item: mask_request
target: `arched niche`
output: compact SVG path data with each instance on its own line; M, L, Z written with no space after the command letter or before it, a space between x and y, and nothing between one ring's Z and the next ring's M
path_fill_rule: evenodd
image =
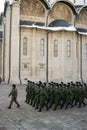
M87 25L87 7L84 7L84 9L83 7L79 13L79 17L78 21L79 23Z
M39 0L21 0L20 11L21 16L22 15L31 16L44 17L45 17L45 7L43 3Z
M50 19L52 19L65 20L71 22L73 21L73 13L70 7L64 3L60 2L59 2L55 4L52 9L50 15Z

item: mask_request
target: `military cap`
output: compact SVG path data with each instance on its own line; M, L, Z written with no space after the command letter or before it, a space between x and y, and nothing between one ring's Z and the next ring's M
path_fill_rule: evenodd
M45 81L44 84L45 85L46 85Z
M42 84L41 80L40 82L39 80L39 84Z
M71 81L71 84L73 84L73 81Z
M27 82L30 82L30 80L27 80Z
M51 85L50 81L48 84Z
M12 87L15 88L17 86L14 84L12 84Z
M17 85L13 84L12 84L13 87Z

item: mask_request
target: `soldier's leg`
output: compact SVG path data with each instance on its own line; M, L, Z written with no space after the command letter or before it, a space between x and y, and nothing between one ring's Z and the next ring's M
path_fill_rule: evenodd
M39 112L41 112L42 108L42 105L40 103L40 107L38 111Z
M53 97L50 101L49 109L50 108L51 108L54 102L54 101Z
M29 104L32 105L33 95L31 96L31 100Z
M62 101L60 109L62 109L64 106L66 102L65 99L62 99Z
M67 98L66 100L66 104L65 109L68 109L69 102Z
M82 104L83 102L83 106L86 106L86 104L83 99Z
M37 97L36 101L36 105L35 109L38 109L38 107L40 103L38 97Z
M21 107L20 106L16 99L13 101L16 103L17 107Z
M74 95L71 99L71 103L73 106L75 101L75 97Z
M81 102L79 102L79 104L78 108L82 107L81 106Z
M10 104L8 108L10 109L13 103L13 100L11 98Z
M30 96L31 95L27 94L27 104L31 103L30 102Z
M47 100L47 105L49 105L50 101L50 97L48 97Z
M78 97L76 97L75 100L75 105L74 103L75 107L79 101Z
M69 103L71 108L73 108L73 104L71 100Z
M56 110L58 105L58 99L56 100L55 98L54 103L54 109L52 110Z
M35 98L34 96L33 98L32 102L32 106L33 106Z
M30 105L32 105L34 100L34 94L31 99L31 101Z
M38 109L38 105L39 106L37 102L36 105L35 109Z
M26 98L25 102L27 102L28 96L26 93Z
M32 107L35 107L36 101L36 96L33 101L33 103Z
M83 107L84 106L86 105L84 101L84 98L81 98L79 101L79 109L83 103Z
M85 97L82 97L81 102L82 105L83 103L83 106L86 106L85 100L84 102Z
M47 102L44 103L47 110L49 109Z
M38 112L41 112L44 106L44 102L40 102L40 107Z

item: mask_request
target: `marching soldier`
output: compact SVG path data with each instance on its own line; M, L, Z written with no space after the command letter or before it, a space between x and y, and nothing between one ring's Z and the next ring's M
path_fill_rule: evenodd
M81 84L83 83L77 82L75 83L71 82L67 84L64 84L62 81L60 84L53 82L49 83L49 86L46 86L46 84L41 82L40 80L39 83L40 84L34 84L36 83L30 81L29 80L28 85L26 89L27 95L26 94L26 99L28 102L29 104L29 101L32 106L33 108L34 106L36 110L37 109L39 108L39 111L40 113L45 106L47 109L47 110L53 106L54 106L54 109L52 110L56 110L59 104L61 110L64 106L67 110L69 106L73 107L73 105L77 105L78 102L80 108L82 103L84 107L87 104L84 101L85 98L87 98L87 85L85 84ZM84 86L81 86L82 85Z
M30 91L30 81L28 79L27 84L27 86L25 92L26 90L26 98L25 102L28 104L30 101L30 93L29 95Z
M13 87L9 95L7 96L10 97L11 95L11 99L10 104L8 108L9 109L11 109L11 107L14 101L16 104L18 109L20 107L19 103L17 101L17 93L18 95L17 91L16 86L14 83L12 86Z
M44 88L42 88L40 94L40 105L39 103L40 107L38 112L41 112L44 106L47 108L48 111L48 108L46 100L47 98L46 92Z

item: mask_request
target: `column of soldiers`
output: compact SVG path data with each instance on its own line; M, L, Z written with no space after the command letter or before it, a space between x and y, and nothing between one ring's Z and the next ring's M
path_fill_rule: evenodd
M46 83L42 83L40 80L39 83L32 82L28 80L28 83L26 89L26 101L24 101L28 104L33 105L31 106L36 108L34 109L38 109L38 112L41 112L44 107L46 107L46 111L47 110L51 108L54 110L56 110L59 106L61 110L62 109L64 109L62 108L68 109L68 107L72 107L71 108L77 105L78 105L79 109L82 105L84 106L86 105L85 100L87 97L87 85L86 83L76 82L75 83L71 82L66 84L62 82L59 84L60 83L50 82L47 87Z

